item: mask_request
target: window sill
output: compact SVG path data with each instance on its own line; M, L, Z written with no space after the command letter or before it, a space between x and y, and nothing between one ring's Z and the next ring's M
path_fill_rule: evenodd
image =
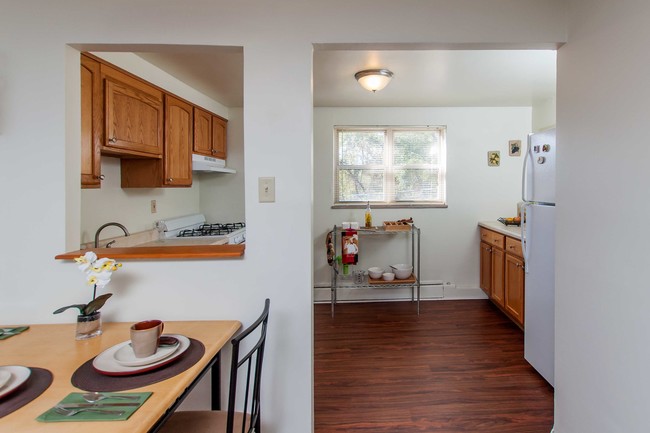
M448 205L445 203L432 203L410 204L403 203L397 204L377 204L371 203L370 205L372 209L405 209L428 208L448 208ZM335 204L331 206L331 209L365 209L368 203L355 203L353 204Z

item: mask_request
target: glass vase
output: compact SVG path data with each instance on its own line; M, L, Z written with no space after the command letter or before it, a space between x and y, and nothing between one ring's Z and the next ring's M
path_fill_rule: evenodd
M101 323L101 313L97 311L93 313L88 315L78 315L77 318L76 337L75 335L76 340L83 340L91 338L98 336L102 334Z

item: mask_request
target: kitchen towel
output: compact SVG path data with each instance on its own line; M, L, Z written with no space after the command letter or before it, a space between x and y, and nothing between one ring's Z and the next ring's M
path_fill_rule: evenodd
M333 266L335 259L335 251L332 238L332 231L329 231L327 235L326 236L326 244L327 258L329 266Z
M145 401L151 396L152 392L140 392L138 393L121 393L120 395L138 396L140 400L127 400L116 398L107 398L97 403L98 409L103 409L122 412L122 415L114 414L108 414L90 411L83 411L71 416L59 414L53 407L35 419L40 422L68 422L91 421L114 421L127 420L134 412L138 410ZM83 393L70 393L59 403L66 404L89 403L82 398ZM139 403L139 406L110 406L111 403L125 403L123 402Z
M359 246L358 243L358 235L357 230L351 229L346 229L342 231L342 264L347 265L354 265L358 263Z

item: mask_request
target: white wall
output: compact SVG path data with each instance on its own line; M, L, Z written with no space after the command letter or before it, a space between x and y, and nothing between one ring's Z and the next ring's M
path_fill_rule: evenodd
M641 1L614 2L603 0L570 0L570 41L558 52L558 108L557 112L558 152L556 262L556 433L597 432L643 433L648 431L650 345L647 338L650 325L650 268L648 264L648 219L650 204L648 198L650 147L648 143L648 115L650 60L647 54L647 44L650 39L650 3Z
M522 156L508 156L508 141L518 139L524 143L531 128L531 107L471 107L455 108L318 108L314 110L314 265L316 286L330 286L330 267L326 264L325 235L333 226L344 221L363 221L364 209L333 209L333 167L334 163L333 130L335 126L374 125L398 125L402 126L443 125L447 127L447 208L393 209L376 209L372 211L374 223L412 217L421 231L421 279L424 283L437 282L451 282L465 296L483 296L479 286L478 221L516 215L516 203L520 201ZM410 256L409 244L403 236L388 240L361 237L359 270L373 266L386 267L391 264L402 263ZM501 166L488 167L487 152L493 150L501 151ZM376 297L383 298L394 295L390 289L374 290ZM344 292L339 299L354 299L355 294ZM402 296L410 297L410 291L401 290ZM440 296L439 288L430 295ZM357 291L357 296L366 296L364 292Z
M130 233L134 233L153 229L155 221L165 218L169 218L199 212L199 183L195 180L191 188L121 188L120 159L111 157L102 157L102 173L105 177L100 189L85 189L81 191L81 243L94 241L95 232L102 224L112 221L124 224ZM102 230L101 239L123 235L121 230L113 227ZM156 200L157 206L157 213L151 214L150 200Z
M550 128L556 126L556 97L535 101L532 108L532 131L538 131Z
M73 263L54 261L53 256L80 243L78 56L67 44L124 44L139 43L244 46L245 207L249 241L244 259L217 261L127 261L108 287L116 294L103 310L107 319L131 321L156 316L165 320L237 318L248 324L259 314L265 296L272 299L262 396L264 432L305 433L312 429L312 284L313 268L312 203L312 123L311 68L313 43L365 43L428 44L481 43L523 47L564 41L567 36L563 0L438 0L434 2L373 0L343 1L288 0L239 2L191 0L183 2L164 0L158 2L63 0L55 2L39 0L0 0L0 195L4 202L0 210L0 222L5 229L0 264L1 318L6 323L73 322L74 317L50 314L59 305L87 300L89 295ZM276 204L257 204L257 177L276 176ZM288 266L296 270L289 278L276 279L265 277Z

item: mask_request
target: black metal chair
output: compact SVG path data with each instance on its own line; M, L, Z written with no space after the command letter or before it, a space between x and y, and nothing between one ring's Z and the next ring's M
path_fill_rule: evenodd
M261 424L260 411L260 388L264 351L270 304L270 300L266 298L264 309L260 317L251 325L231 340L232 346L232 353L228 405L227 411L181 411L174 413L159 432L164 433L260 433ZM252 336L258 335L258 339L245 355L240 357L240 343L259 328L259 332ZM243 389L243 399L237 399L238 379L240 375L245 377L245 385ZM243 410L239 412L234 409L238 403Z

